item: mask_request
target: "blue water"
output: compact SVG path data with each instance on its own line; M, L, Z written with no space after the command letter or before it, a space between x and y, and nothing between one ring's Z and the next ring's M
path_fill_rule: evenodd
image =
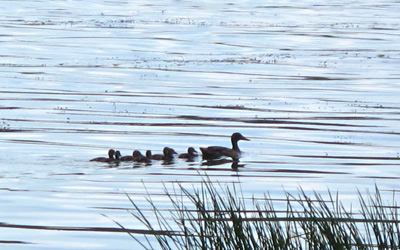
M400 60L398 22L399 5L394 1L367 2L337 1L328 4L322 1L263 3L256 1L229 2L155 1L150 2L110 1L0 1L0 150L0 203L0 222L4 224L0 241L15 241L1 244L1 248L26 249L133 249L138 247L128 234L93 230L89 228L118 228L113 219L133 229L144 228L126 209L133 209L125 193L146 209L145 187L163 209L171 207L164 193L163 183L170 189L174 183L181 182L188 188L196 187L205 175L224 184L240 182L246 197L261 197L268 191L272 198L283 198L284 190L295 193L301 187L307 192L317 191L326 194L327 190L340 191L343 203L357 205L357 191L373 190L377 184L387 199L398 192L399 162L400 76L398 72ZM159 153L165 145L181 153L189 146L198 147L213 145L230 146L230 134L238 131L249 138L251 142L240 142L241 149L245 152L241 160L242 167L232 170L230 164L206 167L201 165L200 159L189 163L178 159L170 166L157 162L149 166L124 163L118 166L89 162L92 157L105 156L109 148L119 149L126 156L134 149ZM88 229L81 231L62 231L62 227Z

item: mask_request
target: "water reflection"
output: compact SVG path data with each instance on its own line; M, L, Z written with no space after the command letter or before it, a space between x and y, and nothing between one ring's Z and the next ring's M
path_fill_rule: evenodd
M399 94L397 21L399 12L396 3L390 1L378 8L375 3L342 2L331 5L321 2L298 2L261 6L258 1L228 3L188 2L141 2L85 1L2 1L0 68L2 79L0 90L0 147L2 151L0 188L3 206L0 210L6 246L26 242L42 248L95 249L116 248L132 248L133 241L122 232L118 234L115 224L100 214L105 214L128 224L125 211L133 208L124 194L129 192L136 201L143 201L147 192L166 202L163 183L186 183L194 186L199 185L203 174L220 183L241 182L245 197L262 196L265 191L278 199L282 197L282 189L326 192L327 187L344 193L343 202L352 202L355 192L382 184L382 190L396 192L398 186L399 134ZM207 162L198 158L138 163L129 162L93 163L88 160L104 154L111 147L126 153L135 150L160 149L167 145L182 153L190 146L197 148L212 145L229 146L229 136L237 130L253 140L242 147L245 152L240 162L226 160Z
M230 165L232 170L238 170L238 168L241 168L245 166L245 164L240 164L238 163L240 162L227 159L221 159L217 160L212 160L204 162L201 163L201 166L215 166L224 165L228 166Z

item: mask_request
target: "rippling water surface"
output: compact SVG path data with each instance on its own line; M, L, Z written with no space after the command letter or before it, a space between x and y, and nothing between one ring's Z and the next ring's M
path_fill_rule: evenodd
M268 191L273 198L281 198L284 190L295 193L300 186L307 192L339 191L345 204L356 202L357 190L364 191L378 185L384 194L390 197L398 191L399 176L400 62L399 4L395 1L361 2L285 1L281 3L252 1L227 2L165 1L14 1L1 1L0 10L0 126L1 169L0 176L0 207L1 248L46 249L135 249L135 242L110 219L116 220L129 228L139 229L144 228L125 210L133 208L125 194L146 208L145 186L162 207L169 207L163 188L179 181L189 188L197 185L206 176L221 183L241 183L245 197L261 196ZM238 168L232 169L230 163L203 167L200 158L192 163L177 159L171 166L156 162L151 165L124 163L117 165L88 162L92 157L105 156L109 148L119 149L125 156L135 149L160 153L165 145L182 153L189 146L230 145L230 134L238 131L249 138L250 142L239 142L244 153Z

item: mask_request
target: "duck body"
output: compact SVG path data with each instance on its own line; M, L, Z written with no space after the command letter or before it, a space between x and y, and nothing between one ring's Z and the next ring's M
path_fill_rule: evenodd
M238 141L240 140L244 140L249 141L249 139L248 139L239 133L233 133L231 137L232 148L230 148L219 146L212 146L205 148L200 148L201 151L203 155L203 159L206 160L215 160L220 159L226 157L232 158L234 161L238 161L241 155L241 152L238 146Z
M134 161L134 150L132 154L133 155L130 155L124 156L119 159L121 161Z
M124 156L120 158L120 161L134 161L134 157L132 156Z
M164 159L164 155L162 154L152 154L151 150L147 150L146 152L146 156L148 159L155 160L162 160Z
M106 157L99 157L91 159L90 161L99 162L111 162L115 161L114 157L115 153L115 150L113 149L109 149L108 154L108 158Z
M171 148L167 147L166 146L163 150L163 154L156 154L152 155L150 150L146 151L146 154L147 158L154 160L162 160L166 161L171 160L173 159L173 155L176 154L175 150Z
M225 157L229 157L235 160L239 159L241 155L241 152L226 147L218 146L209 146L211 147L204 148L200 148L201 151L203 156L203 159L207 160L211 160L218 159Z

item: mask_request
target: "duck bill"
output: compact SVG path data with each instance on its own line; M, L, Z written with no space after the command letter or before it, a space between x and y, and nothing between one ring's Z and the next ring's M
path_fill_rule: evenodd
M240 138L242 140L249 141L251 140L243 136Z

